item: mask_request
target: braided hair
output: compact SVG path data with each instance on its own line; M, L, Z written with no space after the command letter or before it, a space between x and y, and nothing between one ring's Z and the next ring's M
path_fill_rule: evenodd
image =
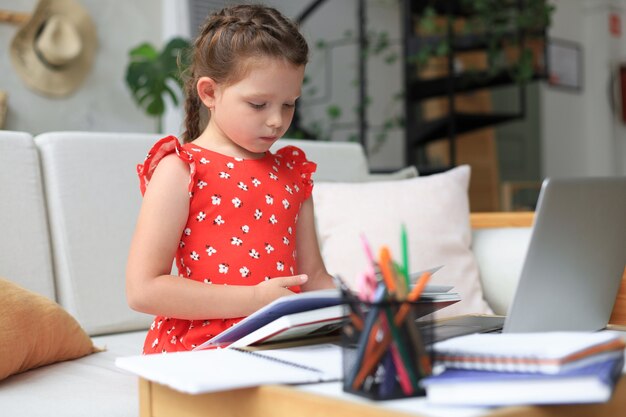
M208 76L217 83L226 85L235 83L244 77L249 68L246 61L251 58L277 58L297 66L305 65L308 60L308 45L296 25L274 8L261 5L239 5L228 7L209 15L193 45L191 63L184 75L185 81L185 130L181 138L186 144L199 136L206 123L202 118L200 112L202 103L195 88L199 77Z

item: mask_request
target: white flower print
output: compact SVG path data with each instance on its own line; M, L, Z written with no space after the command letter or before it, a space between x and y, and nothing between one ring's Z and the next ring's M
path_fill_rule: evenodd
M225 263L222 263L218 265L218 269L219 273L223 274L227 274L229 269L229 265Z
M218 226L224 224L225 222L222 218L222 217L223 216L219 215L214 219L213 224L218 225Z
M174 326L172 327L166 331L167 335L170 335L172 331L177 327Z
M248 190L248 186L244 183L241 181L239 182L238 183L238 188L239 188L244 191L247 191Z
M268 205L272 205L273 203L273 196L270 194L266 194L265 198L266 202Z
M241 268L240 269L239 271L242 277L246 278L250 276L250 270L245 266Z
M207 164L211 161L208 160L204 157L202 157L199 162L202 164Z
M226 172L222 171L219 174L219 178L225 179L229 179L230 178L230 174Z
M240 162L244 161L244 159L239 157L235 157L234 160L238 162Z
M216 194L211 197L212 203L214 205L220 205L221 203L221 195Z
M300 190L298 185L296 184L293 185L294 187L295 192L299 192Z
M198 261L200 258L200 256L197 252L193 251L192 251L190 255L190 258L195 261Z
M293 156L299 156L300 154L301 153L297 150L293 150L292 153Z
M265 281L269 281L270 279L270 277L269 276L265 276L264 279Z
M184 248L185 246L185 242L183 242L182 239L179 243L179 248Z
M291 188L291 187L288 186L290 185L285 185L285 189L289 194L293 194L293 192Z
M201 149L197 148L191 148L192 150L193 151L197 153L201 152Z
M265 249L268 254L272 252L273 250L274 252L274 247L270 244L266 242L265 245Z
M231 240L231 245L237 246L241 246L243 242L242 239L241 239L237 237L232 237Z
M273 214L272 214L269 219L268 221L272 224L276 224L278 221L275 215Z
M288 238L287 237L283 237L283 242L285 245L289 245L289 241L290 242Z
M269 177L273 180L278 180L278 176L271 172L269 173Z
M249 255L254 259L259 259L260 255L260 253L254 249L250 249L249 251Z
M185 267L187 275L189 278L192 274L192 272L191 268L187 267Z
M276 269L279 271L283 271L284 269L284 263L281 261L277 261L276 264Z
M210 256L211 256L217 252L217 250L213 247L207 244L205 250L209 257Z
M176 344L177 342L177 337L175 336L173 336L170 341L171 344Z
M293 275L294 275L294 268L292 267L290 267L290 274Z
M272 169L276 172L278 172L278 168L276 166L272 166Z
M261 218L263 214L261 210L257 209L256 209L254 214L254 218L257 220L261 219Z
M227 163L226 164L227 168L232 169L234 168L234 164L233 162L229 162Z
M260 182L257 178L254 177L251 177L251 181L254 186L257 187L261 184L261 180Z
M212 284L212 281L208 278L206 278L202 281L207 284Z
M200 189L202 189L209 184L202 180L199 180L197 183L197 187Z
M288 209L290 206L290 204L288 200L283 198L282 203L285 209Z
M292 234L292 228L290 225L287 230L290 235Z
M159 339L157 338L155 338L152 344L152 348L155 348L158 344L159 343Z
M244 234L246 234L250 231L250 227L248 225L245 225L241 226L241 229Z
M190 236L191 234L191 229L189 228L185 228L183 232L186 236Z
M242 201L238 198L234 198L233 197L232 202L235 208L239 208L243 205Z
M281 161L279 157L275 157L277 158L274 158L274 163L279 166L281 165Z
M206 218L206 213L202 212L199 212L196 218L196 220L200 222L205 220Z
M291 170L293 169L293 165L291 163L287 163L286 166L287 168Z

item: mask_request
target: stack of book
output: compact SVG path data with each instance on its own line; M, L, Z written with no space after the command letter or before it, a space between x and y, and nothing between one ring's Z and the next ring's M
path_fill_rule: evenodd
M445 405L505 406L510 405L543 404L586 403L604 402L610 399L615 384L623 372L625 342L618 332L604 331L595 333L577 332L522 333L518 334L477 334L458 337L434 344L435 363L440 372L422 381L430 403Z

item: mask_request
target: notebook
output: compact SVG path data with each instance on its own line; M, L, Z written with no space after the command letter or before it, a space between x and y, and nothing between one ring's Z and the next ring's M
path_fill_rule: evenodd
M514 297L506 317L460 317L435 325L435 341L472 333L491 331L514 332L579 331L594 331L606 327L611 314L626 262L626 177L587 177L589 178L546 179L542 185L535 215L530 241Z
M195 394L237 389L269 384L299 384L341 380L341 347L330 344L318 345L268 351L248 351L236 348L219 349L179 352L166 354L141 355L117 358L115 363L118 367L148 380L167 386L184 393Z

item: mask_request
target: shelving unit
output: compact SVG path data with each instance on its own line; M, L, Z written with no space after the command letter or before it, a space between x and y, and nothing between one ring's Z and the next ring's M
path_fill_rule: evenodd
M403 33L405 64L405 95L406 133L405 145L406 165L417 165L421 173L426 174L442 171L457 165L457 135L520 119L525 117L526 97L525 84L517 82L506 69L492 75L487 69L468 71L460 71L454 68L460 54L467 53L487 53L489 33L478 34L474 33L460 34L455 31L455 21L470 18L472 11L462 7L462 0L403 0ZM518 103L517 111L478 113L457 110L456 100L462 94L509 85L517 90ZM445 69L433 77L424 78L420 75L418 67L411 58L419 53L422 48L431 47L440 43L443 38L448 44ZM416 20L423 14L427 7L431 7L440 15L446 18L445 34L439 36L420 34L416 27ZM443 140L447 141L449 166L436 166L428 161L424 151L427 144ZM434 98L447 98L447 113L433 119L424 119L421 108L424 102ZM522 49L525 37L529 35L519 30L504 35L503 39L510 41L519 54ZM524 0L508 1L514 13L525 6ZM533 79L544 79L546 70L534 72ZM533 36L545 39L545 30L538 33L534 31Z

